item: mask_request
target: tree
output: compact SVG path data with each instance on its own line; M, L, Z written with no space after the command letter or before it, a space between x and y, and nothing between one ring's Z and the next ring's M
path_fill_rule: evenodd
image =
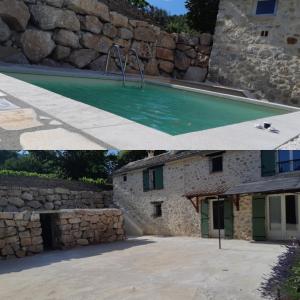
M219 0L186 0L186 7L188 10L187 16L189 25L193 29L197 31L203 32L214 33L217 17L219 6Z

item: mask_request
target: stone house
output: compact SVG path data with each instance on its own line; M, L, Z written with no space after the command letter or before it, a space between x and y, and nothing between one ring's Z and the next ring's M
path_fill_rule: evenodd
M300 193L300 151L172 151L161 155L148 158L128 164L115 172L113 181L114 187L114 201L124 211L128 233L172 235L192 235L206 237L217 237L219 233L227 238L233 238L251 240L300 238L300 229L298 224Z
M226 85L250 90L259 98L264 98L273 101L295 105L300 105L300 0L221 0L214 38L214 44L211 56L210 64L209 79Z

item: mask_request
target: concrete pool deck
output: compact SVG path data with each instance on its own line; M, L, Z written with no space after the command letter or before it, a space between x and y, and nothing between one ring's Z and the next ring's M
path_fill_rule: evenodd
M214 239L204 239L189 237L159 237L145 236L138 238L132 238L126 241L85 247L64 251L50 251L38 255L17 260L0 261L0 299L11 300L27 300L31 299L48 300L60 300L64 299L85 300L107 299L122 300L130 299L195 300L254 300L265 299L262 287L264 283L270 276L273 268L277 263L278 257L286 251L286 247L282 245L269 243L253 243L237 240L223 240L223 250L218 250L218 241Z
M35 149L43 150L54 149L74 149L78 150L115 148L124 150L139 149L158 149L191 150L214 149L255 150L285 148L286 143L289 148L297 147L299 143L294 141L300 134L300 111L291 112L287 114L211 129L173 136L140 124L105 111L65 97L0 73L0 149L24 149L28 150ZM0 71L15 71L51 73L59 75L82 76L97 78L104 78L100 73L91 71L65 70L59 70L51 68L0 66ZM254 127L258 123L262 123L268 120L280 133L272 133L267 130L261 130ZM195 87L183 87L178 81L172 82L158 78L160 84L168 84L174 87L196 91ZM30 120L28 124L22 125L25 119ZM215 92L207 90L203 92L210 94ZM263 101L252 101L265 105ZM240 99L239 96L234 95L233 98ZM9 128L4 124L11 123ZM250 101L245 98L240 101ZM224 86L222 92L227 91ZM149 81L154 82L153 77Z

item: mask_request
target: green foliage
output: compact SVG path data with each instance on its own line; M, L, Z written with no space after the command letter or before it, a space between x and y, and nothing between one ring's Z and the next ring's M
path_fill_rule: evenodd
M139 8L145 8L150 5L149 4L147 1L143 0L129 0L129 2L130 4L135 6Z
M170 16L167 25L166 24L165 29L167 32L174 33L183 33L181 32L187 33L191 33L189 34L195 33L194 30L191 29L188 24L188 20L186 15L182 15L176 16Z
M296 300L300 299L300 257L295 263L291 270L290 276L289 277L285 283L283 289L284 292L291 298L288 298L292 300Z
M86 183L100 185L105 185L107 184L107 180L102 178L92 179L93 178L82 177L84 178L80 178L79 181Z
M219 0L186 0L186 7L188 10L187 19L188 17L188 23L191 28L197 31L204 32L214 33L219 5Z
M56 179L58 178L57 174L42 174L34 172L21 171L7 170L0 170L0 175L20 176L32 177L36 177L50 179Z

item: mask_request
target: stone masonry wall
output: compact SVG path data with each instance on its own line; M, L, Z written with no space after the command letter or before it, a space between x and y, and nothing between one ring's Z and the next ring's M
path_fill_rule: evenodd
M205 81L212 41L212 35L204 33L193 37L183 34L170 34L144 21L130 20L125 16L110 10L107 5L96 0L0 0L0 61L25 64L29 63L60 67L70 67L83 68L95 70L104 70L108 51L114 42L123 48L122 55L131 47L137 50L143 66L147 75L160 75L197 81ZM137 73L138 67L133 56L129 56L128 72ZM111 62L110 70L118 70L117 60Z
M0 178L0 211L7 212L50 210L68 209L77 208L103 208L112 206L112 191L101 191L101 189L93 186L83 185L80 183L63 181L61 180L50 180L34 178L24 178L17 176L19 177L9 177L9 181L3 177Z
M259 98L265 98L271 101L300 106L300 100L300 0L278 0L278 8L276 16L254 16L256 1L250 0L221 0L220 5L217 24L214 37L214 45L211 55L209 75L209 80L218 82L225 85L251 90ZM263 31L268 32L268 36L262 36Z
M184 195L191 192L214 193L217 195L225 191L229 188L240 183L261 180L260 157L260 151L225 151L223 158L223 172L214 173L210 173L209 157L197 156L177 161L166 163L163 168L164 188L160 190L143 191L143 169L132 171L127 173L127 181L123 181L123 175L118 175L114 176L114 202L130 216L142 229L145 234L180 235L191 235L200 236L201 232L200 223L200 216L190 202ZM162 217L154 218L153 216L154 208L152 202L162 202ZM247 223L246 218L242 215L248 211L242 202L240 211L236 218L243 223ZM241 238L246 238L247 232L237 234ZM238 226L245 227L242 224ZM242 231L245 229L236 229Z
M0 212L0 260L3 259L17 257L23 257L28 255L32 255L43 251L43 240L41 236L42 232L39 214L32 212L24 212L16 213Z
M78 245L85 246L83 245L95 244L105 242L112 242L126 239L125 238L125 232L123 227L124 219L123 221L122 211L118 209L110 209L92 210L89 209L85 210L60 211L57 215L56 222L58 247L64 249L74 247Z
M235 205L234 206L234 238L239 239L248 240L252 240L252 197L250 196L241 196L239 202L239 211L237 211L237 209Z

